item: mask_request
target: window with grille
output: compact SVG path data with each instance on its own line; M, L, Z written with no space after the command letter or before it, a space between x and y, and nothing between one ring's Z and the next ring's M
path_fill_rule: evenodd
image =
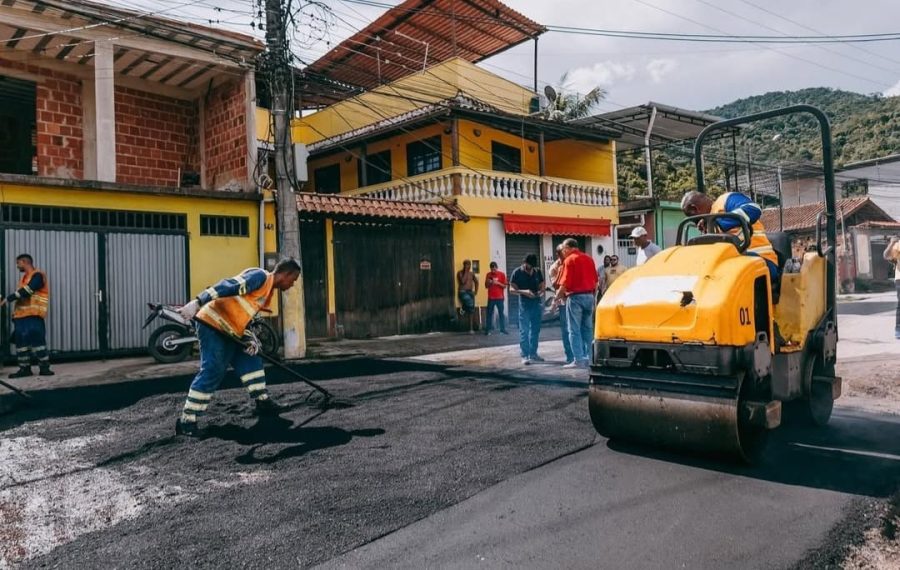
M109 229L187 231L187 218L185 214L77 208L7 204L0 206L0 221L7 224L18 224Z
M407 158L408 176L413 176L435 171L440 170L442 166L442 160L441 137L438 135L424 140L412 142L407 145Z
M249 217L227 216L220 216L200 215L201 236L208 236L247 237L249 237Z

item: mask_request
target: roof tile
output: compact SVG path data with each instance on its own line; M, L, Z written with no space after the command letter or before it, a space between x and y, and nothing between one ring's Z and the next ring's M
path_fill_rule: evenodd
M397 219L438 220L466 220L465 214L454 205L438 203L427 203L395 201L358 197L316 194L312 193L296 193L296 200L299 213L318 213L337 216L356 216Z

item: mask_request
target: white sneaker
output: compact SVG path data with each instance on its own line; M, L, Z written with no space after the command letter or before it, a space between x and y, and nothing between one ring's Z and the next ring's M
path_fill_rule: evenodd
M580 367L579 363L574 361L568 363L562 366L564 367L561 368L568 369L575 369Z
M522 364L525 365L530 365L531 363L531 359L528 357L526 357L522 359Z

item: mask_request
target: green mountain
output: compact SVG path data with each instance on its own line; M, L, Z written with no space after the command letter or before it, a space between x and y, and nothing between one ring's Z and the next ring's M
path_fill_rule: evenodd
M810 88L797 91L772 92L742 99L705 111L710 114L730 118L801 103L811 104L824 110L832 121L834 159L837 166L861 160L876 158L900 152L900 97L884 97L879 94L866 95L827 88ZM738 160L742 169L748 159L747 148L752 149L752 166L755 171L771 171L779 164L788 169L807 163L821 164L821 146L817 124L813 118L804 115L777 119L757 124L745 130L737 139ZM695 185L692 164L692 144L660 146L653 151L654 189L661 198L675 200ZM637 152L619 156L620 199L646 193L646 176L643 153ZM710 143L704 153L707 179L713 192L724 190L725 171L732 167L732 145L730 140Z

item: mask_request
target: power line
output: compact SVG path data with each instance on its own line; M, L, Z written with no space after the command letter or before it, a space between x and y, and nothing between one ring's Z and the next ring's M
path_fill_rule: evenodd
M821 68L885 87L891 87L891 85L876 81L815 62L795 55L782 52L775 48L764 46L767 49L773 52L789 58L816 66ZM720 33L726 33L721 30L685 16L660 7L643 0L632 0L635 2L673 16L683 20L708 29ZM754 41L753 43L763 43Z
M759 10L774 16L790 23L814 33L822 34L823 32L781 15L773 11L747 0L740 0L741 2ZM852 48L893 63L900 64L900 60L887 57L872 51L848 42L841 42Z

